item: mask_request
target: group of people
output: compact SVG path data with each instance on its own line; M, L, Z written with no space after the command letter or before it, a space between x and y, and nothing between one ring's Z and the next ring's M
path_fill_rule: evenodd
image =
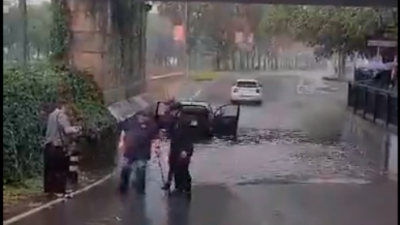
M123 153L124 161L120 176L121 176L120 191L124 193L128 190L131 175L134 170L135 178L133 184L137 192L143 194L145 193L146 166L151 157L152 145L153 140L165 136L170 140L169 163L169 170L167 178L162 188L169 191L173 180L176 188L172 193L186 195L190 197L191 193L191 178L189 170L189 166L193 150L193 142L190 133L190 128L189 124L185 119L180 110L180 105L173 100L170 100L165 113L161 118L149 112L141 112L136 114L134 118L126 122L122 128L121 143L120 148ZM159 150L154 153L159 157L161 153Z
M190 129L189 124L182 115L179 104L172 99L168 104L165 114L159 118L151 112L144 111L137 113L133 118L123 123L121 139L119 148L123 153L124 162L122 168L120 176L121 180L120 187L121 192L126 192L130 184L131 176L133 171L136 178L133 183L138 193L145 193L146 166L151 157L152 145L153 140L159 138L166 137L170 140L169 163L169 170L167 178L162 188L169 191L171 184L174 180L175 188L174 193L191 195L191 177L189 171L189 166L193 150L193 142L189 131ZM81 127L77 126L73 126L67 112L66 102L60 101L55 108L49 115L47 120L46 139L44 146L44 192L52 195L56 195L60 197L69 197L67 187L69 171L69 157L74 136L79 135L81 131ZM156 151L155 154L159 157L162 152Z

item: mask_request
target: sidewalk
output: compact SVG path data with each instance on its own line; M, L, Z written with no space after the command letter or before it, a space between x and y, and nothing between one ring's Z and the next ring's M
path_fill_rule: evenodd
M128 117L132 115L139 110L147 107L154 104L156 99L154 93L145 93L141 95L132 97L132 98L111 104L108 108L110 111L118 121L121 121ZM43 196L42 192L38 192L38 193L32 196L28 197L22 201L18 201L18 204L8 205L3 205L3 220L9 219L15 216L33 209L44 205L50 202L55 200L55 198L50 199ZM169 96L177 94L182 83L180 76L172 76L169 78L162 78L154 81L158 83L159 87L162 86L164 91L160 93L160 99L163 99ZM84 174L81 174L80 179L80 185L79 189L84 188L94 183L102 178L108 174L102 173L95 176L88 176Z

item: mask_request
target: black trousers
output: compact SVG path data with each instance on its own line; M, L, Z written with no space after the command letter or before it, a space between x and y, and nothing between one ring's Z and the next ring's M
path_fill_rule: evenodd
M172 155L170 154L168 159L169 169L167 177L167 184L171 184L172 180L173 182L175 171L176 171L179 158L179 156Z
M189 157L185 159L181 159L177 160L173 173L174 177L175 186L177 190L182 191L191 191L191 184L192 180L189 169L190 163L190 157Z
M60 193L62 194L66 192L66 188L68 176L68 158L64 151L62 147L51 145L53 144L46 144L44 151L44 175L43 180L44 192L49 194Z

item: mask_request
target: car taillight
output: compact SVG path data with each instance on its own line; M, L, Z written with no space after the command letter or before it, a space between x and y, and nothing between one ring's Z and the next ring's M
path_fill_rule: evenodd
M260 93L260 89L256 89L256 93Z
M238 90L239 89L235 88L233 90L234 93L238 92Z

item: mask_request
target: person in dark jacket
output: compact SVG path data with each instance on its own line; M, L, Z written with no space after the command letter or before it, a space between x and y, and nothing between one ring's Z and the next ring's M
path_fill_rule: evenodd
M126 125L124 131L125 133L123 139L123 154L125 161L121 173L121 178L120 191L125 192L129 185L130 175L134 169L136 178L135 183L136 189L138 193L145 193L145 187L146 171L147 163L151 157L151 152L152 140L157 137L158 132L158 128L155 122L144 112L141 112L135 115L135 119L131 121L127 127Z
M182 193L190 195L191 193L191 185L192 179L190 174L189 167L193 153L194 147L193 141L190 136L190 132L187 132L191 129L190 126L190 122L183 120L185 119L180 119L177 124L175 136L176 140L175 145L171 147L169 156L171 161L175 168L174 171L175 192Z
M178 121L179 117L180 111L179 112L180 107L179 103L173 103L168 106L169 108L165 116L161 126L165 129L165 133L167 137L170 141L170 150L168 160L169 165L169 169L167 177L167 180L162 189L164 190L168 190L169 191L174 177L174 173L176 162L175 164L174 158L171 157L171 150L174 146L177 138L175 137L176 131L176 125Z
M180 106L178 103L173 105L170 109L168 123L166 127L167 129L167 135L170 140L169 163L169 167L168 180L162 189L169 190L173 178L175 185L175 192L191 194L191 178L189 170L190 160L193 153L193 143L192 138L190 134L190 129L189 122L185 120L180 110Z

